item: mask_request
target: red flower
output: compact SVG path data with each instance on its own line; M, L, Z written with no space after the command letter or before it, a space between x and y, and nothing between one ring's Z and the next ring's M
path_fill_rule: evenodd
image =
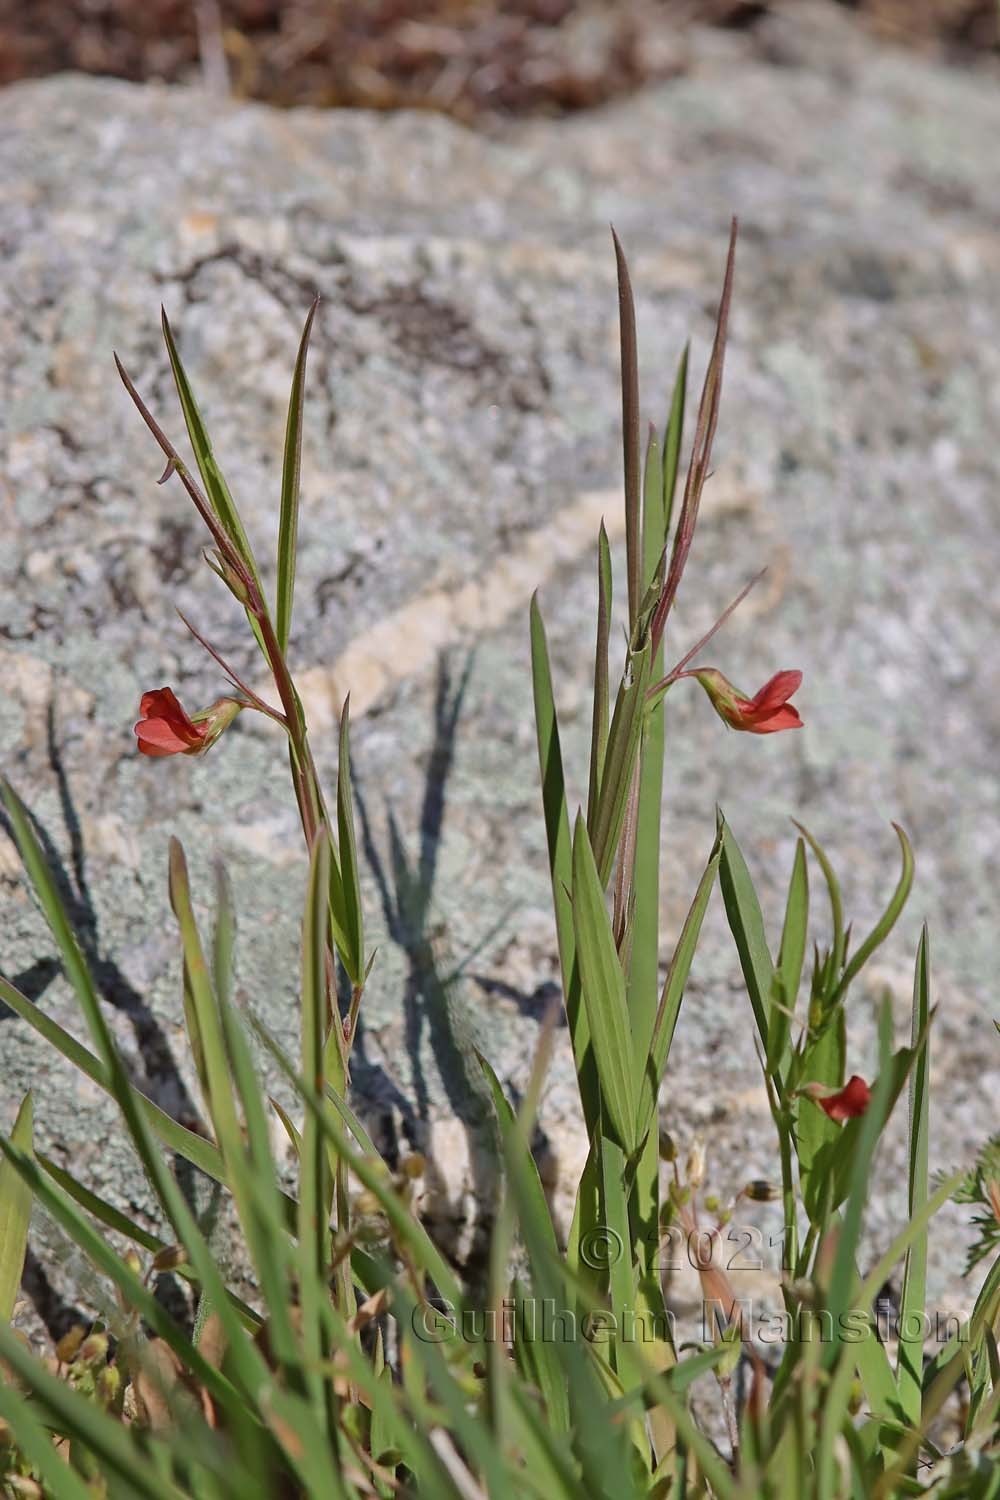
M192 717L188 715L171 688L164 688L143 693L140 705L140 719L134 726L140 752L156 757L178 754L199 754L208 748L244 705L237 699L223 698Z
M871 1090L863 1078L854 1074L842 1089L825 1097L819 1097L810 1090L819 1088L818 1084L807 1088L810 1094L831 1119L838 1123L864 1114L870 1102Z
M802 726L802 721L797 711L788 701L801 685L802 673L796 670L779 671L765 684L752 699L745 698L717 669L703 669L682 675L696 677L706 691L716 711L731 728L758 734L766 734Z

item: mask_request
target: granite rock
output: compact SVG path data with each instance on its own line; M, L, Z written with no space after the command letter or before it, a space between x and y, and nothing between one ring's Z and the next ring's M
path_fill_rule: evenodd
M671 697L665 815L664 960L709 847L720 802L746 850L776 937L798 815L827 844L858 932L873 921L895 880L894 818L915 842L918 875L910 908L855 997L851 1070L873 1069L872 1003L887 987L903 1034L918 925L931 923L935 982L933 1166L963 1161L994 1124L1000 1048L992 1026L1000 808L994 765L1000 720L997 575L1000 237L1000 101L994 80L882 49L804 4L752 37L694 34L687 76L589 117L524 124L488 140L434 116L288 111L229 105L203 93L64 76L5 91L0 494L7 541L0 558L0 746L4 767L44 830L130 1067L166 1108L197 1111L196 1084L184 1054L178 960L164 878L168 835L184 840L202 913L210 907L212 857L222 855L236 890L239 986L284 1046L296 1047L296 969L304 857L279 743L248 714L204 761L153 762L136 756L131 731L141 690L169 682L192 707L218 695L221 678L175 617L180 607L241 671L260 675L242 620L199 558L205 537L176 480L156 488L157 454L113 374L113 347L169 430L180 430L156 314L166 304L226 472L270 581L287 385L302 319L315 291L324 298L310 358L302 489L301 558L292 647L324 772L334 769L336 710L350 688L372 944L378 945L355 1077L357 1102L386 1149L429 1152L428 1211L473 1262L492 1193L491 1141L471 1048L476 1040L516 1094L557 979L533 741L525 608L537 582L549 631L567 763L583 795L598 518L620 539L616 297L607 223L613 220L632 258L647 416L661 421L679 349L690 334L696 379L704 367L731 213L742 217L737 292L714 474L671 639L679 654L758 567L769 574L714 646L711 658L751 691L778 667L802 667L802 733L760 740L726 733L694 687ZM714 903L676 1036L665 1114L677 1138L707 1137L711 1184L723 1195L775 1170L775 1154L735 952ZM2 1022L4 1119L30 1082L46 1147L140 1218L154 1209L104 1100L10 1016ZM82 1025L8 841L0 841L3 971L65 1026ZM563 1030L541 1112L541 1160L564 1223L583 1145ZM904 1140L888 1141L867 1226L872 1251L884 1249L905 1214ZM974 1289L961 1280L965 1216L951 1211L933 1245L932 1298L967 1309ZM51 1225L40 1223L32 1285L69 1300L90 1296Z

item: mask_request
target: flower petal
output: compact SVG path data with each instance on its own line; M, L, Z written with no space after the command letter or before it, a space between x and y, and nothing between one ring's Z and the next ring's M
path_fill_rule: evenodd
M832 1120L839 1123L864 1114L870 1101L871 1091L864 1079L858 1075L853 1075L847 1083L839 1092L825 1098L820 1098L816 1101Z
M758 692L752 701L753 709L757 711L774 709L784 705L799 688L802 681L802 672L798 670L784 670L776 673Z
M760 734L766 734L782 730L803 727L803 723L797 710L791 704L784 704L764 717L742 725L750 732Z
M205 739L206 729L193 722L169 687L143 693L140 704L141 719L134 727L140 751L149 755L160 756L183 752L200 747Z

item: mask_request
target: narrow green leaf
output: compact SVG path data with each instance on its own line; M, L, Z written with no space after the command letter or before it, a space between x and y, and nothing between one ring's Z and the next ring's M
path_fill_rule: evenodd
M93 1228L66 1195L42 1173L34 1159L13 1145L12 1141L0 1135L0 1149L5 1159L45 1209L101 1273L121 1291L127 1304L137 1309L153 1331L166 1341L182 1361L224 1406L233 1406L238 1398L229 1380L207 1363L141 1279ZM240 1327L237 1335L243 1343L247 1342ZM0 1324L0 1331L6 1332L5 1326Z
M300 1132L285 1109L273 1096L269 1096L269 1101L282 1124L293 1150L296 1160L301 1160L301 1136Z
M290 632L296 564L302 430L306 367L310 334L319 302L318 296L310 307L301 337L294 370L287 415L283 462L277 560L277 589L275 627L281 653L287 652Z
M77 1180L72 1174L61 1167L45 1154L40 1152L36 1156L40 1165L57 1184L84 1209L106 1227L123 1236L155 1255L167 1246L167 1242L147 1230Z
M190 990L193 1020L197 1030L208 1092L207 1102L217 1138L227 1163L243 1148L222 1032L206 961L192 907L186 862L182 847L176 838L171 838L169 849L169 890L171 903L180 931L187 984Z
M0 1163L0 1322L8 1323L12 1315L22 1276L31 1210L31 1190L7 1160ZM33 1110L32 1094L29 1090L22 1099L11 1134L11 1141L20 1151L30 1155L32 1150Z
M699 938L703 919L718 870L722 850L721 833L716 840L686 917L673 954L661 995L648 1058L635 1058L643 1080L640 1097L637 1137L643 1138L654 1123L657 1097L664 1074L681 1003Z
M610 1340L614 1368L626 1390L641 1379L641 1368L635 1356L634 1339L628 1337L630 1319L634 1320L636 1309L636 1282L625 1180L626 1162L617 1144L606 1138L601 1141L599 1153L602 1225L616 1251L608 1256L608 1290L610 1307L614 1321L611 1326L615 1333L623 1335Z
M907 1050L893 1057L891 1005L887 998L879 1014L879 1074L873 1087L869 1104L863 1115L847 1121L841 1130L840 1138L831 1151L831 1173L836 1158L841 1158L845 1164L846 1204L839 1230L826 1304L831 1312L835 1336L832 1346L824 1352L824 1364L828 1369L836 1355L842 1316L848 1309L851 1291L856 1274L855 1267L875 1148L904 1082L913 1055Z
M281 1225L276 1168L272 1158L261 1091L230 1007L221 1004L214 993L192 903L186 861L179 841L171 838L169 854L169 888L171 904L179 926L185 962L204 1053L210 1112L244 1235L259 1280L269 1317L269 1340L275 1360L285 1372L295 1368L298 1357L288 1306L287 1244Z
M928 1200L928 1125L930 1070L929 1041L929 940L926 924L922 931L915 967L911 1035L911 1046L917 1050L910 1081L909 1154L909 1219L915 1221ZM922 1328L925 1309L928 1245L926 1228L915 1238L907 1253L900 1307L900 1327L907 1335L899 1340L897 1370L900 1404L907 1420L913 1427L919 1423L922 1399L924 1335L912 1338L909 1331L918 1326Z
M128 1484L136 1500L182 1500L183 1491L157 1472L156 1466L148 1461L139 1462L139 1450L131 1434L133 1430L106 1414L93 1400L89 1400L67 1382L50 1373L24 1347L6 1326L0 1324L0 1355L32 1393L33 1408L44 1412L49 1425L74 1437L83 1449L93 1454L110 1480L120 1485ZM65 1465L65 1487L51 1492L61 1500L78 1500L79 1495L92 1493ZM29 1413L27 1431L30 1443L36 1432ZM64 1473L59 1471L57 1483L64 1484ZM9 1404L20 1407L15 1398Z
M636 325L634 301L626 258L617 234L612 230L617 269L620 326L621 374L628 599L630 628L635 627L641 594L640 521L640 416Z
M686 399L688 363L690 346L686 344L679 362L672 394L670 411L663 439L663 463L664 535L668 535L671 522L679 468Z
M586 1128L592 1137L599 1118L599 1090L585 1007L582 1002L570 892L572 885L572 847L561 749L546 637L536 594L530 606L530 637L534 704L543 806L564 1000Z
M628 1156L634 1151L636 1110L632 1032L626 1001L626 989L594 857L582 814L578 814L573 843L573 920L584 997L608 1129Z
M535 1244L544 1245L554 1261L559 1259L559 1250L551 1215L535 1161L525 1143L524 1135L492 1067L481 1053L477 1054L491 1093L499 1124L507 1171L519 1181L518 1200L521 1215L531 1220L527 1233ZM531 1339L530 1344L535 1369L546 1405L546 1420L559 1432L569 1431L570 1420L566 1388L558 1360L548 1340Z
M642 577L643 589L647 590L665 566L665 544L664 477L663 460L655 430L651 425L649 432L644 467L642 513L642 552L643 562Z
M893 827L900 842L902 861L902 869L898 883L883 915L868 936L859 946L845 968L836 989L831 1004L836 1003L846 992L853 979L891 931L908 898L912 885L914 870L913 854L908 838L900 826L894 823Z
M17 1392L12 1384L0 1380L0 1417L11 1431L17 1434L17 1448L23 1453L45 1487L46 1493L61 1500L93 1500L94 1492L56 1450L51 1433L36 1416L36 1406Z
M833 969L838 974L844 961L846 942L842 900L839 883L829 859L822 847L812 834L800 823L794 820L794 824L811 848L820 866L827 887L831 908Z
M315 1365L323 1356L317 1300L326 1295L326 1268L329 1239L329 1157L316 1115L308 1111L303 1125L299 1169L299 1274L305 1356ZM302 1073L313 1093L322 1096L324 1086L324 1044L326 1029L326 941L330 851L329 839L324 828L315 841L311 857L302 933L302 1043ZM336 1015L331 1024L340 1025Z
M216 893L216 916L213 943L213 970L212 974L215 990L221 1004L229 1003L231 997L233 970L233 956L236 932L236 925L229 880L221 861L215 865Z
M0 975L0 999L87 1077L112 1097L116 1095L106 1068L97 1058ZM225 1184L227 1180L225 1167L217 1147L202 1136L179 1124L136 1089L130 1088L133 1105L162 1144L169 1150L190 1162L214 1181ZM286 1214L294 1224L295 1204L285 1197L284 1204Z
M799 989L806 947L808 923L808 877L804 841L800 838L797 842L787 898L783 930L769 1008L769 1027L767 1065L772 1075L783 1071L783 1064Z
M393 1229L407 1247L416 1264L429 1274L442 1295L459 1308L465 1303L457 1278L410 1207L404 1205L391 1187L391 1174L367 1132L346 1101L327 1086L322 1094L316 1092L309 1082L297 1073L284 1051L259 1019L250 1017L252 1027L304 1104L321 1132L337 1154L343 1157L364 1186L375 1194ZM362 1149L355 1151L351 1136Z
M803 1202L813 1224L820 1230L824 1227L824 1216L830 1211L833 1183L829 1173L831 1153L837 1148L842 1136L842 1128L808 1098L797 1100L795 1139L798 1156ZM846 1069L846 1030L844 1012L841 1006L818 1036L808 1043L802 1055L800 1082L816 1082L836 1087L844 1085ZM857 1135L858 1121L851 1121L852 1137Z
M340 721L337 795L338 835L341 881L344 896L345 930L348 941L348 954L340 954L353 986L362 986L365 974L363 911L353 809L349 740L349 717L350 701L349 694L344 703Z
M606 754L609 716L609 663L608 659L610 620L613 598L613 583L610 550L606 529L602 519L598 541L598 601L597 634L595 654L594 689L588 809L588 825L596 813Z
M208 498L221 525L260 589L260 577L250 544L222 472L215 458L211 442L181 360L165 310L161 309L161 325L178 395L195 458L205 486Z
M719 819L721 842L720 883L730 929L735 940L746 985L762 1045L767 1051L770 997L774 978L774 967L767 945L760 905L745 861L731 830L720 812Z
M100 1223L145 1249L154 1255L168 1248L168 1242L152 1234L105 1199L98 1195L43 1153L38 1152L35 1157L42 1168L70 1198ZM230 1290L227 1298L237 1310L245 1326L251 1330L256 1329L262 1321L260 1316ZM188 1262L175 1267L174 1274L196 1285L199 1279L197 1273Z
M596 816L588 831L602 890L606 889L611 876L641 743L647 712L645 697L651 678L650 646L648 641L643 650L631 658L631 681L622 680L612 718Z

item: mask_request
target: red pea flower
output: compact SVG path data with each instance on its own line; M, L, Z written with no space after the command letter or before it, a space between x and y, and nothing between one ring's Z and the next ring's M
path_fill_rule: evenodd
M796 669L777 672L751 699L744 697L717 669L702 669L681 675L696 677L705 690L716 711L731 728L758 734L767 734L787 729L802 727L802 721L797 711L788 701L798 689L802 680L802 673Z
M177 754L203 754L245 705L235 698L221 698L204 710L189 717L170 687L144 692L140 705L140 719L134 727L140 753L155 757Z
M816 1083L807 1085L802 1091L810 1096L830 1118L838 1123L863 1115L870 1103L871 1091L864 1079L858 1075L853 1075L841 1090L830 1093L821 1093L825 1086Z

